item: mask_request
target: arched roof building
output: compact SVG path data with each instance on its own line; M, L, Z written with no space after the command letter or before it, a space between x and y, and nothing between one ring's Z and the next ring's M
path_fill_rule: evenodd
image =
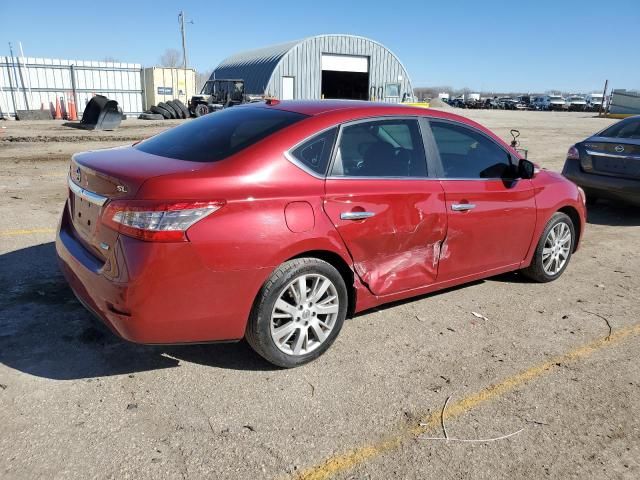
M212 75L212 79L241 79L245 81L246 94L269 95L281 99L305 99L338 98L400 102L405 95L412 95L412 86L408 73L396 55L383 45L371 39L350 35L329 34L310 37L304 39L240 53L227 58L217 66Z

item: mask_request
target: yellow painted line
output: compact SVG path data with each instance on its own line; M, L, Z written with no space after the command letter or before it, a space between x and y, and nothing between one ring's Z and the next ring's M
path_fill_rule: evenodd
M26 229L14 230L0 231L0 236L16 236L25 235L51 233L55 233L56 229L54 228L37 228L35 229Z
M640 323L632 326L619 330L607 338L603 338L577 348L543 363L523 371L496 384L490 386L449 405L445 413L445 419L453 418L461 415L480 405L504 394L536 378L540 377L551 370L558 364L573 362L589 356L604 347L612 345L628 337L640 334ZM300 480L325 480L331 478L335 475L353 468L370 459L399 448L402 444L423 434L438 429L440 425L441 411L435 411L419 423L425 424L409 428L378 442L362 446L350 451L329 458L319 465L308 468L294 478Z

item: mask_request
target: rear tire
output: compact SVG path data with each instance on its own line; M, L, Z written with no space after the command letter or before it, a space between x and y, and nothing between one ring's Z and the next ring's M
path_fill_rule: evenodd
M205 104L197 104L194 109L194 113L195 117L200 117L209 113L209 107Z
M245 334L245 338L255 351L272 364L285 368L290 368L305 364L319 357L331 346L341 329L347 313L348 301L347 289L340 273L331 264L316 258L298 258L284 263L273 272L260 291L253 306Z
M532 280L543 283L555 280L563 273L569 263L575 244L575 227L569 216L561 212L556 212L548 222L541 236L537 246L530 266L522 270L523 274Z

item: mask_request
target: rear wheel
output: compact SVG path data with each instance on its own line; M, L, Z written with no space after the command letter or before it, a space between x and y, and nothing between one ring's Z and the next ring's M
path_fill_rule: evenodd
M346 316L348 300L347 290L342 276L331 264L315 258L301 258L284 262L269 278L258 295L247 326L246 339L256 352L270 362L280 367L289 368L307 363L318 357L330 347L341 329Z
M537 246L530 266L522 270L523 274L532 279L539 282L547 282L555 280L563 273L567 266L571 257L575 243L575 228L572 221L569 216L561 212L557 212L552 217L547 224L541 236Z
M209 110L208 105L204 104L198 104L194 109L194 114L196 117L200 117L209 113Z

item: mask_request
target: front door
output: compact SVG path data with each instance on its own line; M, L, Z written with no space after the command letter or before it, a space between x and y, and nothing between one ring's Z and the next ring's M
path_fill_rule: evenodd
M336 227L351 254L357 275L375 295L386 295L431 284L437 277L440 247L446 231L446 213L442 186L436 179L427 179L427 166L420 128L416 119L399 118L356 122L342 127L333 165L326 181L325 211Z
M445 193L448 222L447 235L442 247L438 281L446 281L499 269L509 266L516 268L525 257L530 246L536 220L536 211L533 186L530 180L516 179L514 161L508 151L488 136L475 129L454 122L430 121L431 129L439 155L441 183Z

